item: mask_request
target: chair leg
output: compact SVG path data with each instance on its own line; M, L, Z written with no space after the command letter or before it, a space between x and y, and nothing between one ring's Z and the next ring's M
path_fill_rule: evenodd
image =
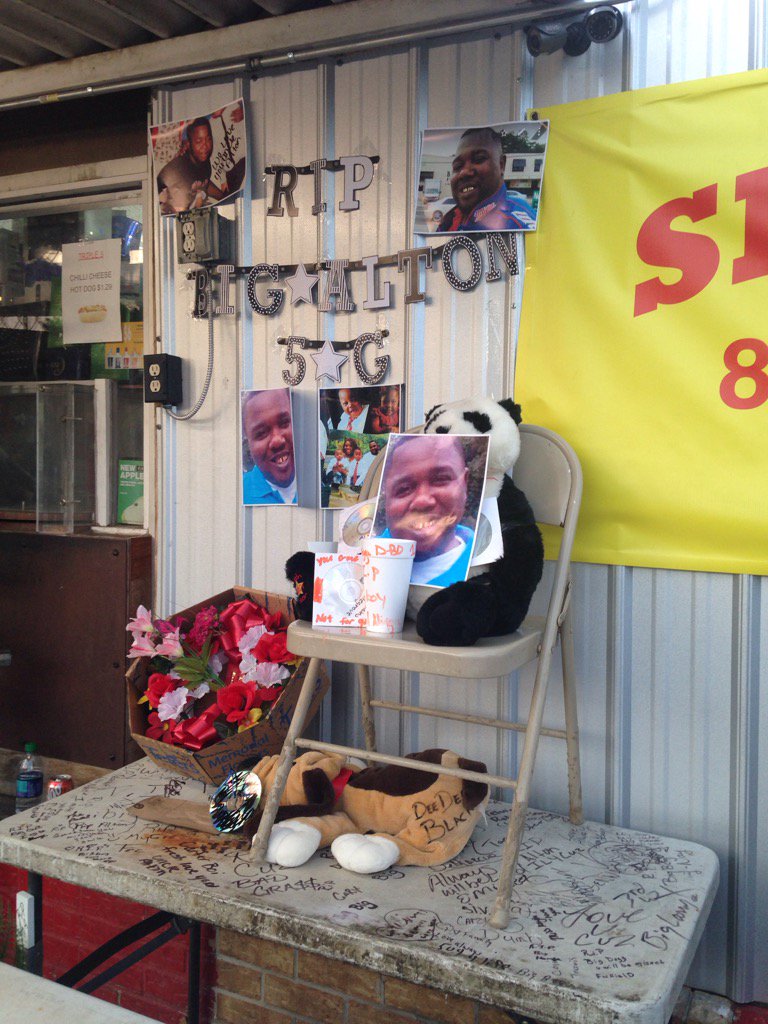
M312 658L309 663L304 681L297 703L277 764L273 782L263 808L260 824L252 843L250 859L259 862L264 860L270 835L296 751L296 740L302 731L313 693L320 666L320 659Z
M374 718L370 704L371 696L370 671L368 666L360 664L358 670L359 686L362 710L362 717L366 748L369 751L376 751L376 739Z
M570 606L566 611L561 628L561 646L564 698L565 721L570 820L573 824L583 824L582 788L581 783L575 664L572 615Z
M533 690L528 721L525 733L524 747L503 851L496 899L487 920L492 927L502 929L506 927L510 918L509 906L513 876L517 865L528 807L530 787L543 717L552 652L551 648L545 648L540 655Z
M499 871L499 883L496 898L488 918L489 925L500 930L505 929L509 923L510 917L509 907L511 895L511 885L517 864L527 811L527 802L524 807L516 794L511 808L507 836L503 848L502 861Z

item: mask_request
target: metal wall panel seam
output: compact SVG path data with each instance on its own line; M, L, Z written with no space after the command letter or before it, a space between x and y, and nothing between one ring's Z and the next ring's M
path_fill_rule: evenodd
M236 205L239 228L237 235L238 263L242 266L251 266L254 262L253 234L251 227L252 184L256 166L256 142L252 128L248 133L249 153L251 172L244 181L242 198L238 200ZM242 275L236 283L236 307L239 324L240 375L238 382L238 392L254 379L254 340L253 317L246 312L249 308L247 296L247 279ZM242 502L242 492L236 497L240 508L238 536L239 558L239 578L244 586L253 587L253 530L248 527L253 514ZM242 93L245 103L246 125L253 126L255 105L252 98L253 85L250 79L242 78ZM241 428L241 412L239 405L236 411L238 434Z
M172 614L175 604L177 570L173 540L175 529L176 454L175 435L175 423L159 410L159 427L161 434L163 481L161 507L158 519L159 536L156 540L156 550L160 564L158 568L158 581L155 588L161 615ZM157 290L157 300L160 313L156 321L162 325L160 350L174 354L176 345L174 289L174 275L172 223L169 219L160 217L156 204L153 208L153 217L159 228L156 232L157 276L160 284ZM170 118L172 99L168 91L162 90L154 97L152 105L154 122L163 123Z
M608 598L609 616L607 642L607 668L606 738L605 821L612 824L629 827L631 818L632 698L632 622L633 572L631 568L622 566L610 566L608 577Z
M768 3L764 0L750 0L749 7L749 34L750 48L748 62L749 70L764 68L768 63Z
M407 170L406 212L415 209L418 187L421 131L427 122L427 64L424 46L411 46L408 50L407 145L405 159ZM423 421L425 410L423 406L424 382L424 303L405 305L402 322L404 345L402 364L408 371L403 375L406 382L406 407L413 418L404 425L409 426ZM417 751L421 749L421 716L399 714L399 745L401 751ZM401 671L399 681L399 699L401 703L415 705L419 704L420 678L419 673ZM406 225L405 248L411 248L416 244L412 221Z
M757 908L754 898L757 878L759 729L760 721L760 641L761 597L760 581L751 576L734 576L731 731L731 782L730 857L727 881L731 911L728 923L728 965L729 988L739 1002L760 998L755 990L756 978L751 956L756 953L754 942Z

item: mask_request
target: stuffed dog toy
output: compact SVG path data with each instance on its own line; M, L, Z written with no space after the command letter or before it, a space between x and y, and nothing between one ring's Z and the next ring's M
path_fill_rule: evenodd
M396 865L437 865L454 857L464 848L483 813L490 793L487 785L429 771L385 765L360 769L347 763L341 756L310 750L296 759L289 773L278 814L270 836L266 859L286 868L304 864L318 849L329 846L340 867L360 873L374 873ZM426 763L486 772L485 764L465 759L452 751L433 748L410 756ZM261 781L265 800L274 779L278 755L263 758L254 768Z

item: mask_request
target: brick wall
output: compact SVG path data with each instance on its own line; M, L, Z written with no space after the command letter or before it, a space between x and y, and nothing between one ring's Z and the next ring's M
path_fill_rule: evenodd
M43 881L44 949L43 973L46 978L56 978L117 933L154 913L155 909L47 878ZM181 934L100 988L93 995L167 1024L185 1024L187 1001L187 962L188 936ZM8 963L15 962L15 938L13 934L16 892L27 888L26 871L0 864L0 955ZM201 1024L211 1024L213 971L215 966L215 929L203 927L201 937ZM3 921L11 924L10 935L3 928Z
M217 933L214 1024L514 1024L525 1024L525 1019L511 1012L408 982L273 942L219 929Z

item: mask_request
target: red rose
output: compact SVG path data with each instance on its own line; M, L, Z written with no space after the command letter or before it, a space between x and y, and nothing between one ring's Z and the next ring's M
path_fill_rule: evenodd
M156 712L151 712L148 717L148 726L146 730L146 736L149 738L158 739L171 744L174 742L173 730L171 728L172 723L167 721L163 723Z
M267 687L261 687L257 689L255 700L255 704L260 707L265 703L273 702L281 694L283 687L278 685Z
M286 633L282 631L277 633L266 633L261 636L253 652L258 662L282 663L293 660L293 656L287 651L286 640Z
M220 711L229 723L237 723L246 717L256 701L256 689L255 684L241 681L234 681L217 692L217 703Z
M160 673L153 673L149 678L147 688L145 692L150 707L157 708L162 697L166 693L174 691L181 685L183 685L182 680L173 678L171 676Z

